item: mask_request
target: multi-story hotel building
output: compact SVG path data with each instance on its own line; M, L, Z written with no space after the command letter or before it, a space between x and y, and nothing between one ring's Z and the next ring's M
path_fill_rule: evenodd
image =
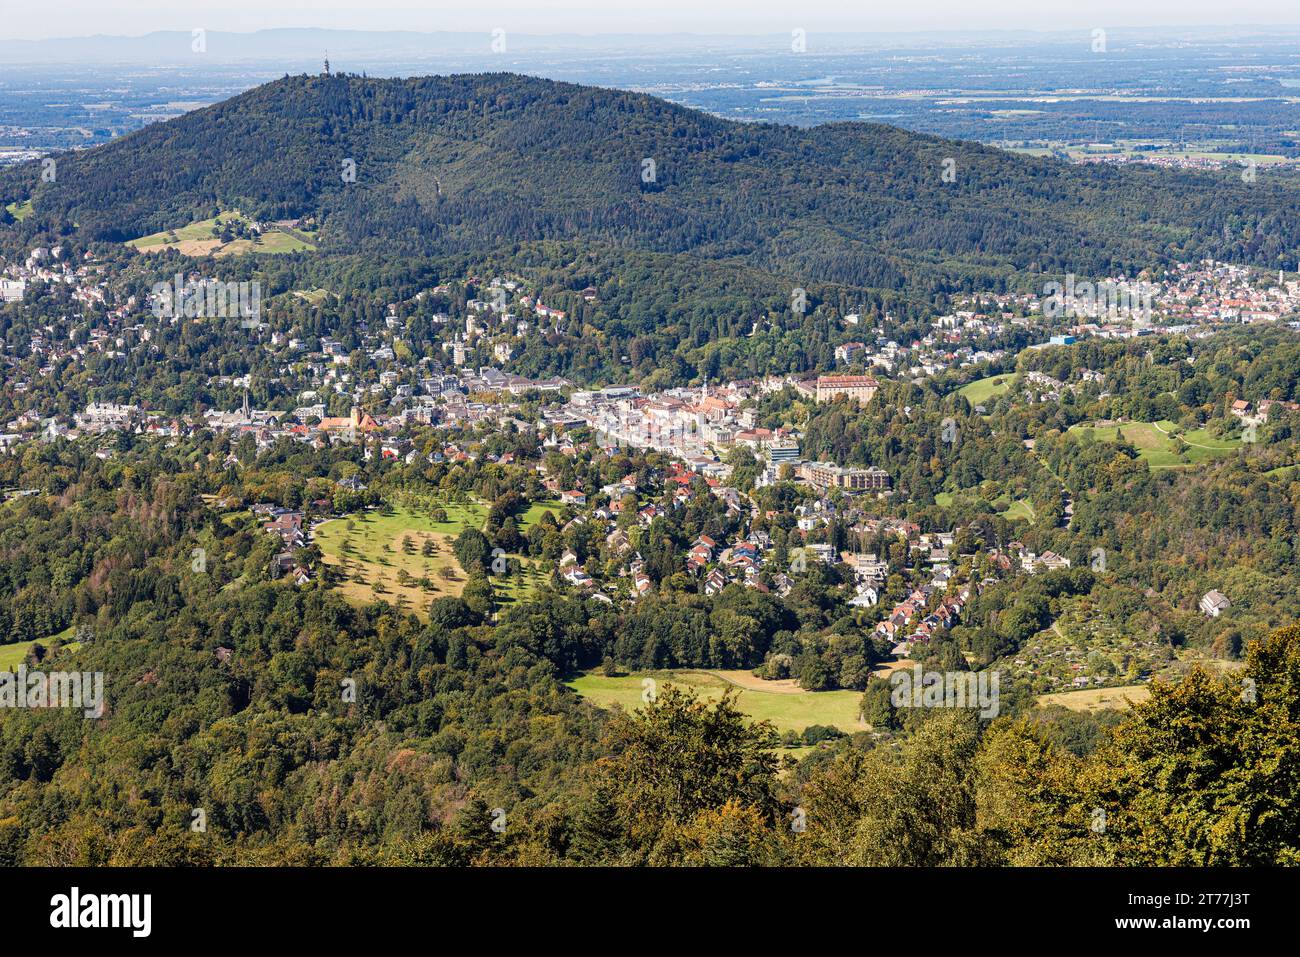
M818 376L815 387L815 400L820 403L842 395L864 403L869 402L879 389L879 382L873 376L859 375Z

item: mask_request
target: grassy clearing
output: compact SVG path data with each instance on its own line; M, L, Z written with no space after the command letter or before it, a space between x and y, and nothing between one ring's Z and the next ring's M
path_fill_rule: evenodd
M320 548L326 564L344 569L347 578L338 588L347 599L364 605L381 599L398 605L400 599L422 616L427 613L431 601L441 597L459 595L464 589L466 575L452 553L452 541L466 526L453 520L450 508L447 522L434 522L426 515L398 506L384 512L366 512L324 523L315 530L315 542ZM399 572L405 572L411 580L399 583Z
M29 641L0 646L0 670L13 671L23 661L31 647L36 642Z
M293 295L306 301L312 305L319 305L326 301L330 294L328 290L318 287L308 290L294 290Z
M314 249L314 245L298 237L310 239L315 235L298 229L295 235L276 229L270 229L253 239L236 239L224 244L212 231L221 223L238 221L251 226L253 221L236 210L229 210L211 218L129 241L125 244L147 254L173 248L185 255L218 257L251 253L279 254Z
M522 567L520 572L507 576L492 575L490 579L494 587L497 604L503 608L515 602L525 600L549 580L549 575L540 562L518 556L511 556L521 561Z
M531 504L519 519L519 527L521 532L525 532L540 521L541 516L549 511L558 523L564 507L558 500L542 500Z
M1024 499L1017 499L998 513L1010 521L1023 520L1033 522L1037 520L1037 515L1031 503Z
M369 511L325 522L316 528L314 535L326 564L345 570L345 580L337 586L346 599L364 605L381 599L396 605L399 600L421 617L426 616L432 600L462 594L468 577L452 551L455 538L467 528L483 529L488 509L479 502L469 500L460 502L440 502L435 506L445 511L445 520L434 521L431 504L394 505L383 511ZM499 604L504 606L526 598L549 578L541 565L525 557L515 555L523 569L511 576L490 575ZM408 578L399 582L399 573L404 572Z
M223 245L213 252L214 256L220 257L250 253L279 254L314 250L315 246L285 232L277 230L268 230L255 239L239 239Z
M179 248L182 243L210 243L214 246L220 245L219 240L212 235L212 230L221 222L232 220L251 222L236 211L230 211L208 219L194 222L179 228L166 230L128 241L125 245L144 251L156 251L165 248Z
M1014 374L1001 374L973 381L962 387L957 391L972 405L983 404L989 400L1008 391L1015 377Z
M1241 673L1247 666L1246 661L1221 659L1205 657L1196 652L1185 650L1179 656L1180 662L1187 667L1199 667L1220 675Z
M1011 521L1021 520L1033 522L1037 520L1036 511L1027 499L1014 499L1007 493L990 500L979 495L977 490L972 489L961 491L957 493L941 492L935 494L935 503L941 507L948 508L959 506L972 506L990 509Z
M1089 689L1041 695L1037 698L1038 705L1045 706L1054 704L1061 705L1073 711L1092 712L1108 709L1125 710L1133 704L1141 703L1150 697L1150 689L1145 685L1128 685L1124 686Z
M693 690L704 700L715 701L729 688L737 689L736 706L754 719L770 721L779 732L790 731L801 732L811 725L833 726L848 734L864 730L868 727L859 721L860 693L855 691L810 692L799 689L791 691L785 682L774 682L780 687L773 691L759 690L749 672L707 671L688 670L647 672L611 677L595 672L589 672L568 682L569 686L596 705L603 708L621 707L629 712L642 707L643 681L648 678L656 682L659 689L671 685ZM736 675L744 675L744 681L738 681Z
M470 527L482 529L486 522L488 510L486 506L472 499L452 502L438 499L427 505L413 501L397 508L405 507L414 513L422 514L428 521L429 529L440 533L455 536ZM428 513L433 508L441 508L445 515L445 520L433 522Z
M1113 443L1122 440L1134 446L1151 469L1186 467L1197 465L1230 452L1241 446L1241 439L1224 439L1211 436L1204 430L1180 431L1175 423L1163 420L1158 422L1126 422L1115 426L1079 425L1071 428L1070 432L1081 438L1090 438L1096 441ZM1187 446L1180 451L1178 440Z
M23 221L33 213L33 206L31 200L26 200L20 203L11 203L6 206L6 210L19 222Z
M26 657L31 648L38 641L24 641L0 646L0 670L13 671ZM74 650L80 646L80 642L67 640L74 634L74 629L70 626L62 631L38 642L48 648L53 640L58 639L64 642L63 648L70 650Z

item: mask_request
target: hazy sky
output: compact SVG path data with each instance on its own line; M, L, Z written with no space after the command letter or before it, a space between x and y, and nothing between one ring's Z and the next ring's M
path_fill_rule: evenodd
M489 31L496 27L527 33L691 32L744 34L788 31L798 26L808 31L861 32L910 30L1071 29L1161 25L1300 24L1300 4L1293 0L1102 0L1084 3L1068 0L807 0L482 0L451 2L444 0L0 0L0 37L31 38L97 35L137 35L159 29L247 31L285 26L366 29Z

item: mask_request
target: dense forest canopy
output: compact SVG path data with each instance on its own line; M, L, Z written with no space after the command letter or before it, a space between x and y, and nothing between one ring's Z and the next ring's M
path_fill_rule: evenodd
M133 133L99 148L60 157L50 182L35 162L0 173L0 204L31 199L36 212L20 224L23 236L77 224L83 238L121 241L209 217L216 208L235 208L263 220L318 217L325 251L411 255L488 250L526 241L575 239L742 262L804 281L897 289L920 279L938 289L958 288L972 280L1001 281L1012 272L1135 276L1156 263L1206 257L1276 266L1297 247L1298 195L1285 184L1241 181L1231 173L1182 173L1069 165L872 124L842 123L810 128L730 122L643 95L504 74L372 80L348 75L286 77L221 103Z

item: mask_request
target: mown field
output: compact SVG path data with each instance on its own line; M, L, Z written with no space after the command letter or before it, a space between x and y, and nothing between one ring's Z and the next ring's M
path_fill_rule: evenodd
M1145 685L1129 685L1125 686L1086 689L1041 695L1037 699L1038 704L1044 706L1055 704L1061 705L1071 710L1091 712L1108 709L1123 710L1134 704L1140 703L1150 698L1150 689Z
M1157 422L1129 422L1107 425L1076 425L1069 432L1077 437L1103 442L1123 441L1133 445L1150 468L1183 468L1193 466L1229 453L1242 445L1240 440L1213 437L1204 430L1180 431L1175 423L1164 420ZM1178 441L1185 443L1186 447L1180 451Z
M478 528L483 517L471 509L448 507L448 522L435 522L427 515L399 506L383 511L369 511L324 523L315 530L315 540L327 564L342 567L347 578L338 588L348 598L363 604L382 599L398 604L400 599L417 611L426 614L431 601L439 597L460 595L467 576L452 553L452 542L468 522ZM398 581L401 571L411 578L407 581Z
M487 515L487 507L475 501L447 502L438 503L445 513L445 521L434 521L428 508L398 505L328 521L315 528L314 537L326 564L343 570L345 578L337 587L348 600L363 604L381 600L404 605L422 616L427 614L430 603L437 598L462 594L467 576L453 553L453 541L467 528L483 528ZM519 575L491 577L500 603L507 604L525 597L544 580L543 568L519 556L512 556L524 566ZM547 504L535 503L524 516L520 526L526 527L530 513L537 509L535 522Z
M0 645L0 670L13 671L26 657L31 647L37 641L24 641L4 645ZM48 648L53 639L61 639L64 643L63 647L69 650L74 650L79 647L80 642L68 640L73 636L74 629L70 627L61 632L39 642Z
M0 645L0 670L12 671L23 661L31 647L36 642L30 641Z
M315 249L313 245L280 230L270 230L254 239L237 239L224 243L213 232L213 228L224 222L239 221L251 226L251 221L236 210L223 212L218 216L129 241L125 244L146 254L174 248L183 254L193 256L220 256L237 255L251 252L276 254Z
M1023 520L1032 522L1038 518L1031 503L1024 499L1018 499L1010 503L998 513L1010 521Z
M543 500L532 503L519 518L519 527L521 532L525 532L539 521L544 513L549 512L558 521L565 506L557 500Z
M1007 391L1015 377L1014 373L1007 373L976 380L961 387L958 391L972 405L983 404L990 399Z
M859 719L860 691L843 691L808 692L793 686L792 682L765 682L746 671L707 671L681 670L637 673L608 677L598 672L589 672L567 682L575 691L602 708L620 707L630 712L643 706L643 681L650 679L656 683L656 691L671 685L693 690L704 700L717 700L727 688L737 689L736 706L756 720L769 720L777 730L801 732L811 725L833 726L848 734L868 729ZM764 685L771 685L773 690L762 690Z
M1007 495L1001 495L989 503L996 512L1011 521L1021 520L1033 522L1038 518L1031 503L1025 499L1013 499ZM965 490L958 493L942 492L935 494L935 503L942 507L949 508L962 504L976 504L981 500L974 490Z

